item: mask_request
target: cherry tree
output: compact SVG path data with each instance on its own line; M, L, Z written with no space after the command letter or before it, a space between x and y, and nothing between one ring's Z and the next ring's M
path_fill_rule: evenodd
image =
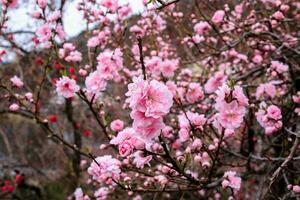
M141 0L144 6L142 14L134 14L130 3L124 4L116 0L82 0L77 3L77 11L82 15L86 25L85 31L76 39L69 39L65 32L63 18L67 1L36 0L32 3L31 18L39 25L30 31L10 31L8 15L23 4L15 0L0 0L1 10L0 26L1 40L0 60L3 64L0 81L1 117L19 116L26 124L29 120L40 133L41 149L61 149L52 153L69 164L73 185L67 189L69 199L83 200L94 199L116 199L120 197L134 200L155 198L166 199L283 199L300 198L299 172L300 154L299 148L300 84L300 3L296 0L225 0ZM15 190L25 184L27 175L19 171L12 176L3 178L0 196L15 195ZM7 152L10 148L4 123L0 130ZM16 43L16 37L23 33L31 48ZM15 54L11 65L4 62L9 54ZM11 117L7 122L17 127L15 118ZM18 135L24 134L22 128L18 128ZM44 153L41 160L50 155ZM62 168L63 174L68 170Z

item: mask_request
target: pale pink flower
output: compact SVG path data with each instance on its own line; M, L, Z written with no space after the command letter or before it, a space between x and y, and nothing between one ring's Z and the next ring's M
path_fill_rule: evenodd
M165 127L165 123L164 125L162 118L159 118L145 117L144 113L138 111L134 111L131 113L131 117L134 119L133 123L133 127L138 134L141 138L147 141L149 141L155 138L160 135L161 130Z
M19 110L20 106L18 104L14 103L10 105L9 108L10 111L15 111Z
M79 91L80 87L77 85L75 80L68 78L70 77L63 76L57 81L56 86L56 93L57 91L58 95L66 97L64 98L69 98L74 97L75 93Z
M118 7L118 0L102 0L101 3L101 5L109 10L114 13L115 12L117 11Z
M225 73L221 71L217 72L213 77L209 78L209 79L204 86L205 92L210 94L211 93L215 92L227 79L227 76L223 74Z
M117 132L123 130L124 126L124 122L121 120L117 119L117 120L112 121L110 125L110 126L112 130Z
M265 94L272 98L275 97L276 93L276 88L270 81L269 83L261 84L257 87L256 91L256 95L255 93L257 99L258 99Z
M225 172L223 177L225 178L222 183L222 187L227 188L225 187L230 187L235 190L238 191L240 189L241 183L241 178L236 175L236 172L232 171L228 171L226 172Z
M152 156L151 155L147 156L144 156L142 151L136 151L133 155L132 153L133 160L133 164L135 164L137 168L145 168L143 167L147 164L148 165L151 165L149 164L152 159Z
M95 160L98 162L93 161L87 171L91 175L93 179L101 183L101 182L105 182L111 179L117 180L120 178L121 168L120 170L121 163L120 161L114 158L113 159L111 155L104 155L106 156L97 157Z
M288 65L285 64L278 61L271 61L271 68L277 71L278 73L282 73L288 71L288 67L289 69Z
M113 51L107 50L101 53L97 56L97 63L98 61L97 69L101 74L101 76L105 79L109 80L112 79L118 75L118 71L122 69L123 67L123 54L119 48L118 48Z
M218 121L222 126L223 127L227 129L232 129L239 128L240 126L243 121L243 117L244 117L246 111L245 107L239 106L236 100L233 101L229 103L224 102L221 107L222 107L221 111L217 114L217 119Z
M201 84L195 83L190 83L188 89L187 93L186 94L186 98L188 103L194 103L203 99L204 97L204 93L200 85Z
M65 60L68 62L80 62L82 59L82 55L79 51L75 50L77 51L71 51L68 56L65 57Z
M79 187L78 189L77 187L74 193L75 200L89 200L91 199L87 196L89 195L84 195L84 194L81 188Z
M299 185L295 185L293 186L292 187L292 191L296 193L300 193L300 186Z
M218 24L222 22L224 18L225 14L225 11L221 10L219 10L215 12L211 20L213 21L211 22Z
M270 105L266 110L262 109L260 109L255 113L257 120L261 126L265 129L265 133L268 135L272 135L275 132L282 128L282 116L281 111L277 106L273 105Z
M97 71L94 71L87 76L85 81L85 85L87 89L87 93L91 96L95 95L95 97L98 97L102 91L104 91L106 88L107 83L102 76L102 74Z
M61 16L61 12L59 10L55 10L54 12L49 15L48 20L50 22L54 22L58 20Z
M110 194L109 188L105 187L103 187L99 188L99 189L95 191L94 196L96 199L97 200L106 200L108 196L109 192Z
M195 23L194 30L197 34L202 35L206 34L211 28L211 27L207 22L202 21L198 22L196 25Z
M273 105L272 105L268 107L267 110L267 115L270 119L271 118L275 120L278 120L282 118L281 111L277 106Z
M118 145L119 144L126 140L128 140L135 136L136 135L135 130L132 128L125 128L125 129L119 132L116 137L113 138L110 142L110 144Z
M171 77L174 76L174 71L177 69L178 65L178 60L167 60L169 59L165 60L160 64L160 66L163 76L167 77Z
M140 77L138 78L134 78L132 83L127 86L129 90L126 94L128 97L127 102L129 102L130 106L133 110L137 110L140 112L144 113L145 117L159 118L169 113L169 111L173 103L173 95L164 84L155 80L150 81L145 81Z
M47 5L47 0L37 0L37 3L40 8L44 9Z
M133 152L134 148L134 145L132 144L132 140L126 140L122 142L118 145L119 150L119 154L123 157L125 157L129 155Z
M39 27L36 33L38 37L41 42L46 42L50 40L52 33L52 31L49 25L49 24L46 23Z
M285 18L284 14L280 11L277 11L271 16L274 17L276 20L281 21L284 19L285 19Z
M20 78L16 76L12 76L14 77L10 78L10 80L13 84L15 86L19 88L21 88L25 85L24 84Z

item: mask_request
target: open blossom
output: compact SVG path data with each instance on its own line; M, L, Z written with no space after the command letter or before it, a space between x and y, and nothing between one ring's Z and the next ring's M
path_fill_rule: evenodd
M97 200L106 200L108 196L109 192L110 194L109 188L105 187L103 187L99 188L99 189L95 191L94 196L96 199Z
M240 127L241 123L243 122L243 118L245 114L246 110L245 107L239 106L236 100L233 101L229 103L224 102L221 110L217 116L218 121L222 126L223 127L227 129L234 129Z
M88 172L91 176L92 174L93 179L101 183L101 182L105 182L110 179L118 180L120 178L121 168L120 170L121 163L120 161L114 158L113 159L111 155L104 155L106 156L97 157L95 160L98 162L93 161L88 169Z
M86 77L85 84L87 91L88 95L91 96L96 95L94 96L98 97L100 93L106 89L107 82L106 81L98 71L95 71L91 73Z
M239 128L243 121L243 117L245 116L246 111L246 107L248 104L248 99L244 94L242 88L239 86L235 86L232 90L227 84L223 84L223 86L219 88L216 92L217 95L216 100L215 108L219 113L216 114L216 118L220 125L226 129L234 129Z
M101 75L104 79L110 80L117 76L118 75L118 71L122 69L123 67L123 54L119 48L118 48L113 51L107 50L101 53L97 56L97 63L98 61L97 70Z
M159 118L169 113L169 111L173 103L173 95L164 84L160 82L155 80L150 81L144 81L141 77L132 79L135 81L127 86L129 90L126 94L128 97L127 101L132 109L144 113L145 117Z
M137 111L133 111L131 114L132 119L134 119L133 123L133 127L137 133L138 133L141 138L147 141L149 141L155 138L160 135L161 130L165 127L165 124L163 123L163 119L161 118L145 117L145 114L141 112Z
M41 42L46 42L50 40L52 33L51 26L50 28L49 24L46 23L39 27L36 33L38 37Z
M272 61L271 64L271 68L275 70L277 71L275 72L282 73L288 71L288 65L285 64L278 61Z
M110 144L117 145L118 145L119 150L119 154L124 157L129 155L133 152L134 148L137 149L143 149L145 145L142 139L138 138L136 133L134 129L132 128L125 128L123 131L119 132L117 136L113 138L110 142Z
M118 0L102 0L101 3L102 6L108 9L113 12L117 12L116 11L118 8Z
M19 88L23 87L24 84L20 78L16 76L12 77L10 80L13 84L15 86Z
M188 87L188 90L186 94L186 98L189 104L190 103L194 103L198 101L203 99L204 97L204 93L200 85L201 84L195 83L190 83Z
M240 189L241 185L241 178L235 174L237 173L233 171L228 171L226 172L225 172L223 177L225 178L222 182L222 187L225 187L223 188L229 187L233 189L238 191Z
M75 200L90 200L90 199L86 194L85 196L81 188L76 188L75 192L74 193Z
M142 151L136 151L133 155L132 153L133 160L133 164L135 164L137 168L144 168L144 166L148 164L148 166L151 160L152 160L152 156L151 155L147 156L144 156Z
M196 24L195 23L194 30L197 34L202 35L206 34L211 28L211 27L208 22L201 21L199 22Z
M80 88L76 83L76 81L72 79L68 78L70 77L63 76L57 81L56 86L56 91L58 94L59 95L64 96L66 98L70 98L74 96L76 92L78 92Z
M227 79L227 76L223 74L225 73L221 71L216 73L215 74L213 77L209 78L205 85L204 86L205 92L210 94L211 93L215 92L220 86L222 86L223 82L224 84Z
M270 97L272 98L275 97L276 93L276 88L270 81L269 83L261 84L257 87L256 91L256 95L255 93L257 99L258 99L265 94Z
M260 109L255 113L257 121L258 121L261 126L265 129L265 133L268 135L270 135L279 130L282 126L282 116L280 108L274 105L270 105L272 106L267 107L267 109L263 109L263 108Z
M150 81L146 81L141 78L133 77L133 83L128 85L128 91L126 94L128 97L126 101L128 102L130 107L132 108L131 117L134 121L133 122L133 127L140 137L148 141L156 137L160 134L161 129L164 128L164 125L162 117L168 113L173 103L173 95L164 84L155 80Z
M218 24L222 22L224 18L225 14L226 13L222 10L219 10L215 12L211 20L213 21L211 22Z

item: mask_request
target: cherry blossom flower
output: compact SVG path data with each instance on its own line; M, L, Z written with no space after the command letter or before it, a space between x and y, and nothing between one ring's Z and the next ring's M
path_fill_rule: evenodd
M124 126L124 122L121 120L117 119L117 120L112 121L110 125L110 126L113 131L118 131L116 132L123 130Z
M36 33L38 37L41 42L45 42L49 41L52 35L52 31L49 25L49 24L46 23L39 27Z
M97 157L95 160L98 162L93 161L88 169L88 173L92 176L93 179L101 183L101 182L105 182L109 180L110 179L118 180L120 178L121 168L120 170L121 163L120 161L114 158L113 159L111 155L104 155L106 156Z
M64 98L69 98L74 97L75 93L79 91L80 87L76 84L76 81L65 76L63 76L57 81L56 86L56 93L57 91L58 95L66 97Z
M151 155L147 156L143 156L143 152L141 151L136 151L136 152L132 154L133 160L133 164L135 164L137 168L144 168L145 165L151 165L148 163L152 160L152 156Z
M18 77L17 76L13 76L10 80L13 84L15 86L19 88L22 88L24 85L23 81Z
M222 22L224 18L225 14L226 13L222 10L219 10L215 12L211 20L213 21L211 22L218 24Z
M225 172L223 177L225 178L222 182L222 187L227 188L225 187L230 187L235 190L240 190L241 184L241 178L236 175L236 172L232 171L229 171Z

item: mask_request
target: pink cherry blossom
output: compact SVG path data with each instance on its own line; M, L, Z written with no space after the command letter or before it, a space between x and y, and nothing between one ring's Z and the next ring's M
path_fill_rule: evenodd
M225 14L226 13L222 10L219 10L215 12L211 20L213 21L211 22L218 24L222 22L224 18Z
M151 155L147 156L144 156L142 151L137 151L132 155L133 157L133 162L136 166L138 168L144 168L145 165L151 165L148 163L152 160L152 156Z
M65 76L63 76L57 81L56 86L56 93L57 91L58 95L66 97L64 98L69 98L74 97L75 93L79 91L80 87L76 84L76 81Z
M232 129L239 128L242 122L243 122L243 118L245 114L246 110L244 107L238 105L237 101L233 100L235 101L233 101L229 103L224 102L222 105L222 109L218 115L217 114L217 119L218 121L222 126L223 127L227 129Z
M256 95L255 93L257 99L258 99L264 95L265 94L270 97L272 98L275 97L276 93L276 88L270 81L269 83L261 84L257 87L256 91Z
M190 83L188 89L188 90L186 94L186 98L189 104L190 103L194 103L203 99L204 97L204 93L200 85L196 83Z
M100 93L106 89L107 82L106 81L103 77L98 71L95 71L91 73L86 77L85 84L87 90L87 94L88 92L89 96L91 96L95 95L97 98L100 94Z
M197 34L202 35L206 34L211 28L211 26L206 22L201 21L199 22L196 24L195 23L194 30Z
M18 77L16 76L12 76L14 77L10 78L10 80L13 84L15 86L19 88L22 88L24 85L23 81Z
M124 126L124 122L121 120L117 119L117 120L112 121L110 125L110 126L113 131L118 131L116 132L123 130Z
M10 105L9 108L10 111L15 111L19 110L20 106L18 104L14 103Z
M271 64L271 68L275 70L279 73L282 73L288 71L288 65L285 64L278 61L272 61Z
M105 187L103 187L99 188L99 189L95 191L94 196L96 199L97 200L106 200L109 194L110 193L109 188Z
M93 161L88 169L88 173L92 176L93 179L101 183L101 182L105 182L109 180L110 179L118 180L120 178L121 168L120 170L121 163L120 161L114 158L113 159L111 155L104 155L106 156L97 157L95 160L98 162Z
M233 189L238 191L240 189L241 185L241 178L236 175L236 172L232 171L227 171L226 173L225 171L223 178L224 176L225 180L223 180L222 185L224 187L231 187Z
M37 0L37 3L40 8L44 9L47 5L47 0Z
M36 33L38 37L41 42L46 42L50 40L52 33L52 31L49 25L49 24L46 23L39 27Z
M150 81L150 82L142 80L142 77L132 79L135 81L127 86L129 90L126 94L128 97L127 102L129 102L132 109L144 113L146 118L147 117L159 118L168 113L173 103L173 95L164 84L155 80ZM134 116L139 116L138 114Z
M209 78L205 85L204 84L205 92L208 93L212 93L216 91L221 85L223 85L227 79L227 76L223 74L225 73L221 71L216 73L215 74L213 77Z

